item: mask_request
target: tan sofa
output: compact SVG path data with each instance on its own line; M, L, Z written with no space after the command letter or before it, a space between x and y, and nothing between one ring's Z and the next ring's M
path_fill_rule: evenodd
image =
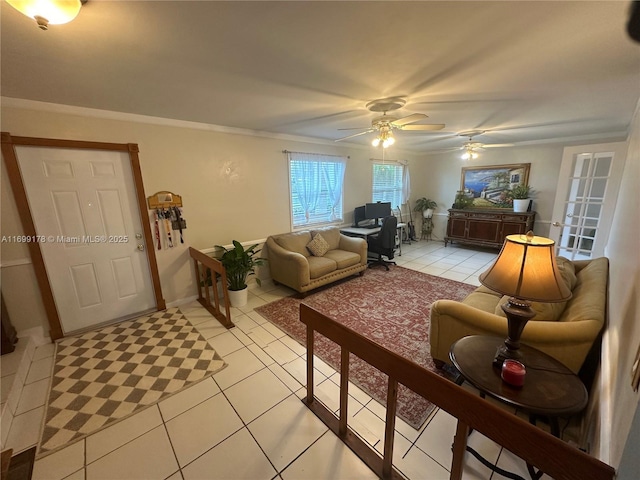
M367 242L361 238L349 237L340 233L339 227L326 227L318 229L281 234L268 237L266 243L267 247L268 263L272 279L276 282L294 289L299 292L304 293L316 288L364 271L367 267ZM326 253L321 250L313 254L308 246L318 233L326 243Z
M521 342L538 349L557 359L577 374L594 342L605 324L607 305L608 273L608 259L604 258L572 262L558 256L558 264L572 291L572 298L565 304L532 304L537 314L525 327L521 337ZM506 299L500 294L481 286L469 295L464 301L438 300L432 305L430 327L430 342L431 354L436 364L450 363L449 354L450 347L456 340L469 335L494 335L507 338L507 321L500 307Z

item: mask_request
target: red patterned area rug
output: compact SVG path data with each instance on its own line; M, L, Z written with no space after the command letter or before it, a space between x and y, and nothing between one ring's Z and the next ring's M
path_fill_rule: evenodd
M303 299L287 297L257 308L257 312L281 328L300 343L305 346L306 328L299 320L299 304L304 303L396 353L446 378L448 374L435 368L429 352L429 321L431 304L438 299L462 300L477 287L471 285L426 274L394 265L389 271L376 268L367 270L362 277L353 277L316 291ZM350 379L382 404L386 404L387 376L351 354L350 367ZM434 409L434 405L400 384L397 415L415 428L419 428ZM339 369L340 351L336 344L318 334L315 342L316 354L334 368Z

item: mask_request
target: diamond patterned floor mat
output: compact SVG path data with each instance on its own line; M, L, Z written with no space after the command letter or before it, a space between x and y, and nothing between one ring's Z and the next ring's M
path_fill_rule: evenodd
M130 321L123 322L75 337L65 338L57 343L53 374L38 454L41 457L89 435L201 380L224 368L226 364L204 338L176 307Z

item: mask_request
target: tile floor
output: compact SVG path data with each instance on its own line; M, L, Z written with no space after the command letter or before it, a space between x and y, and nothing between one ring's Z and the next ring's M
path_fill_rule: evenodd
M254 311L255 307L293 293L286 288L264 285L252 289L248 306L231 311L236 327L227 331L196 302L180 306L183 312L227 362L228 367L211 377L159 403L36 462L32 478L53 480L134 479L292 479L360 479L377 477L300 402L305 393L305 349ZM396 426L394 465L408 479L448 479L451 460L451 445L455 429L455 418L437 409L420 430L415 430L398 418ZM44 345L32 351L29 372L18 372L14 360L2 358L2 385L9 384L22 373L25 386L19 400L1 399L12 404L13 417L5 444L17 453L37 443L54 351L53 345ZM399 265L431 274L478 285L477 277L495 257L495 253L454 246L444 247L443 243L422 241L403 245L402 255L395 259ZM381 452L384 427L384 408L360 389L350 385L349 425L366 441ZM470 436L469 443L486 458L501 467L528 478L524 462L476 432ZM318 359L316 366L317 396L333 410L338 411L339 374ZM500 478L468 455L464 479Z

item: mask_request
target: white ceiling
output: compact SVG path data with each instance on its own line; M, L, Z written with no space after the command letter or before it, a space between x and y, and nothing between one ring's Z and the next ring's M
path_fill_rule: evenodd
M238 1L88 1L74 22L41 31L32 22L2 1L1 16L1 96L161 117L257 131L334 140L351 133L339 128L368 127L375 116L364 104L379 97L406 96L407 104L396 114L427 113L429 122L447 124L442 132L398 132L396 144L419 153L462 145L458 132L480 129L489 132L474 139L486 143L529 144L625 138L640 92L640 45L629 38L626 29L630 1L581 2L461 1L252 2ZM364 135L349 141L368 144L372 135Z

